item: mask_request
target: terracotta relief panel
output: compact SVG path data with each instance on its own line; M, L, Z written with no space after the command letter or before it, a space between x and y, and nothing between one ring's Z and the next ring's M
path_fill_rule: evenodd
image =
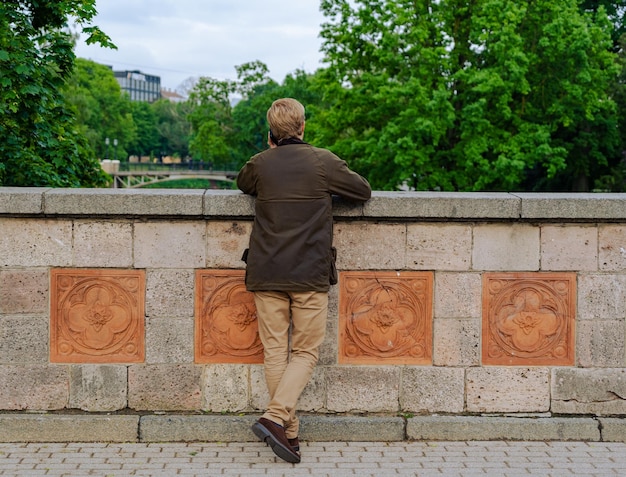
M263 363L263 349L258 333L256 311L253 294L246 290L244 280L245 270L196 270L195 321L195 363Z
M51 274L50 355L51 362L60 363L134 363L143 362L145 357L145 272L139 270L88 269L52 269Z
M339 323L339 364L432 364L432 324L433 272L377 272L340 272Z
M482 362L487 365L517 365L570 366L574 364L575 341L576 289L576 273L543 273L486 273L483 277L483 307Z

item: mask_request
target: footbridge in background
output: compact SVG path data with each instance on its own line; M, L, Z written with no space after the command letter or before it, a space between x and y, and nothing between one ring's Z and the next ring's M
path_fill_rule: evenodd
M100 163L104 171L113 177L111 188L140 188L150 184L160 183L168 181L184 179L203 179L211 181L228 182L234 182L238 174L237 170L214 170L212 165L198 161L183 163L164 164L158 163L136 163L105 160Z
M182 179L197 179L197 178L215 181L228 182L234 182L238 173L234 171L191 170L173 170L151 171L148 170L144 171L118 171L108 173L113 177L112 188L140 188L149 184L161 183L163 182Z

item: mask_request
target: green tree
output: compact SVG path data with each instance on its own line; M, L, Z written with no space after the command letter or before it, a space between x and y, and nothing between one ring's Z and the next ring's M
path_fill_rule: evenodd
M273 101L279 97L279 85L273 80L256 86L245 99L243 99L236 104L233 110L233 119L235 134L237 140L235 145L237 150L235 152L237 168L241 166L253 155L267 148L267 142L268 128L266 118L266 114L267 110Z
M322 99L322 92L319 88L319 73L311 74L307 73L302 70L297 70L293 73L287 75L281 84L265 77L259 77L253 87L246 91L245 96L234 106L232 114L235 141L233 155L236 159L235 164L237 168L243 165L250 157L267 148L268 127L266 117L266 113L272 102L281 97L290 97L298 99L305 107L307 123L305 137L308 142L315 143L317 130L315 119L318 111L324 107Z
M138 131L134 115L139 123L143 120L141 103L132 103L127 95L123 94L111 68L86 59L77 58L72 73L62 89L66 104L72 108L76 118L76 122L83 134L88 140L92 155L101 158L112 159L116 154L118 159L127 157L128 153L135 153L133 149L139 142ZM113 143L116 139L118 143L115 152ZM109 146L106 145L106 138L109 138Z
M40 1L30 0L8 0L0 3L0 138L0 186L46 186L61 187L102 186L107 183L107 177L103 172L87 141L75 123L73 115L64 103L61 91L64 81L71 74L74 62L73 39L67 27L68 18L73 18L89 36L88 43L97 42L104 46L113 46L108 37L90 23L96 14L95 0Z
M189 148L193 158L207 162L219 167L231 162L230 147L233 136L230 98L234 90L233 82L226 80L222 81L207 77L201 77L190 94L189 100L195 106L189 116L193 129L190 141Z
M158 149L161 154L184 158L189 155L189 142L191 134L191 124L188 118L193 109L193 105L190 101L174 103L167 100L159 100L152 104L152 108L156 117L156 125L159 138L159 147Z
M233 115L233 97L239 97L245 101L260 87L264 85L270 85L274 82L269 78L267 66L258 60L235 67L238 76L236 81L226 80L218 80L207 77L201 77L196 83L189 96L189 102L194 105L189 117L193 130L189 147L193 157L209 162L218 168L231 168L240 163L239 157L242 151L258 143L258 138L250 140L243 137L237 129ZM239 115L238 120L244 122L243 116Z
M590 13L594 20L598 19L603 23L602 9L605 9L609 19L613 25L612 33L613 51L617 52L620 71L619 77L612 83L611 96L615 100L618 117L619 145L614 156L608 160L609 164L609 172L602 176L596 178L594 184L596 189L618 192L626 192L626 159L622 151L626 151L626 19L626 0L584 0L579 4L582 11Z
M131 155L144 156L150 156L152 157L161 155L160 144L160 137L158 127L158 121L155 109L150 103L139 101L131 102L132 118L137 132L133 141L129 145L128 150Z
M566 188L588 189L591 177L607 164L607 157L616 152L616 110L608 88L617 72L611 47L610 30L603 8L599 8L594 21L581 13L575 0L417 0L324 0L321 7L328 20L322 27L323 47L328 64L326 98L333 106L320 117L320 138L372 182L374 188L393 189L404 183L417 189L454 190L500 190Z
M626 0L581 0L579 4L582 11L596 15L602 10L604 11L613 25L613 28L611 34L614 46L614 51L619 51L620 47L620 39L625 32L626 34ZM601 15L603 18L604 14Z

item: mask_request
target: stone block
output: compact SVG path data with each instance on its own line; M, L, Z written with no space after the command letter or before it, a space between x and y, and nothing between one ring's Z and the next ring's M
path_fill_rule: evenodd
M269 404L269 394L268 394L263 365L250 365L250 405L252 409L264 412Z
M303 411L314 412L325 408L326 394L327 385L325 376L326 370L326 366L316 366L309 382L301 395L297 405L297 411ZM250 387L251 391L250 406L255 410L265 412L269 403L269 396L266 383L263 366L261 365L250 365Z
M193 363L194 359L193 340L194 342L194 323L193 318L172 318L160 317L158 318L147 318L146 323L146 363L152 364L161 363Z
M606 274L588 274L582 273L578 275L578 298L577 313L580 320L592 319L609 320L623 320L626 315L626 275Z
M622 368L554 368L552 372L552 400L551 409L552 413L569 414L612 415L622 415L626 413L626 369Z
M404 268L406 257L405 249L406 239L406 226L402 224L381 223L378 227L373 227L369 224L356 222L352 223L339 223L334 226L334 244L338 250L337 267L341 270L395 270Z
M434 314L436 318L479 318L482 314L482 297L481 293L482 281L481 275L477 273L455 273L441 272L437 271L435 275Z
M472 229L470 225L454 224L442 224L420 223L407 225L406 264L406 269L431 270L467 270L471 269L472 249Z
M545 271L598 271L598 230L596 226L568 226L542 225L541 230L541 269Z
M192 411L201 409L201 380L202 368L198 366L182 364L178 365L168 364L158 365L133 365L129 367L129 388L128 407L135 410L168 411Z
M338 352L338 309L339 303L338 294L338 286L332 286L329 292L328 315L324 342L321 344L319 352L320 356L318 362L319 365L330 365L337 364Z
M177 318L192 317L194 314L194 275L193 270L187 269L148 269L146 275L146 315L149 317L173 317Z
M0 410L18 410L43 411L64 409L68 403L69 376L67 367L54 365L8 365L0 367Z
M474 249L473 247L472 266L473 270L532 271L539 270L540 258L540 228L534 225L520 224L486 224L474 226L473 234Z
M581 320L577 325L578 329L577 338L577 361L579 366L584 367L620 367L625 365L626 350L625 347L625 338L626 334L625 323L623 320Z
M360 411L377 412L398 412L399 405L400 368L389 366L342 366L344 367L326 368L327 409L332 412L356 412Z
M401 377L400 408L402 412L431 413L441 412L448 413L460 413L464 412L465 388L465 370L461 368L417 367L403 367Z
M310 380L299 399L297 406L297 411L316 412L325 409L326 397L327 394L326 367L322 366L317 366L314 370Z
M132 252L133 227L131 223L99 221L93 220L77 220L74 224L73 264L77 267L89 267L128 268L132 266L133 259Z
M12 443L27 442L138 442L139 416L123 415L44 415L21 415L11 414L9 415L0 415L0 442Z
M467 412L490 413L504 413L508 412L529 413L547 412L550 408L550 376L548 368L525 368L490 367L486 368L468 368L466 379L466 390Z
M0 187L0 214L41 214L43 210L43 193L51 189L32 187Z
M407 419L407 437L412 440L453 441L497 441L501 440L516 441L600 441L600 435L598 424L593 418L559 418L505 417L447 416L419 416Z
M622 442L626 443L626 420L622 417L616 417L612 418L608 417L603 417L598 419L601 428L602 442Z
M120 365L75 365L70 367L70 386L69 407L91 412L108 412L127 408L128 376L127 367Z
M198 217L202 216L204 190L196 189L109 189L86 188L82 189L50 189L44 193L44 212L49 215L76 215L99 216L124 216L128 217L141 216L178 216L187 217L194 216Z
M350 217L362 217L364 213L363 211L364 207L364 203L355 201L352 201L339 196L332 196L332 211L333 217L337 218Z
M451 192L396 192L374 191L371 199L364 204L364 216L368 218L392 218L396 217L427 218L481 219L488 218L499 218L518 219L520 214L520 199L511 194L503 193L473 193Z
M207 190L204 195L203 204L203 215L206 217L222 217L227 218L236 217L239 219L246 218L250 219L254 216L255 212L254 206L256 202L254 198L237 190Z
M0 230L2 230L2 240L0 240L0 267L66 267L71 265L72 259L72 222L67 220L8 218L0 218Z
M626 271L626 226L622 225L605 224L599 226L599 269L603 271Z
M206 245L205 241L206 227L205 223L196 221L186 222L161 221L159 222L136 223L134 234L134 267L139 268L204 268L206 260Z
M300 438L305 441L315 441L328 442L341 441L348 442L352 441L361 442L395 442L404 440L404 420L400 417L394 417L368 416L364 417L354 416L321 416L305 415L300 418Z
M0 270L0 314L44 313L48 311L49 301L49 278L47 269L10 269L6 270Z
M521 219L564 219L591 220L596 221L604 219L624 219L626 207L626 194L600 193L515 193L514 195L521 199Z
M202 406L202 410L210 412L232 412L243 411L248 408L249 396L249 388L248 383L249 369L247 365L241 364L211 364L204 367L202 382L203 393Z
M480 322L478 318L474 319L447 319L435 318L433 326L433 340L434 344L433 357L433 364L436 366L478 366L480 362Z
M241 416L191 415L145 415L140 418L140 429L139 438L141 442L246 442L259 440L249 429L259 416Z
M49 333L47 317L40 316L14 315L12 316L0 316L0 364L12 364L16 365L37 364L48 364L48 349Z
M207 227L207 262L206 266L209 268L225 268L232 269L245 268L245 264L241 258L245 249L248 248L250 233L252 229L252 222L234 221L220 222L208 222Z
M145 442L245 442L258 440L249 429L259 416L252 415L240 416L216 415L175 415L157 416L150 415L140 417L140 441ZM318 416L314 415L301 415L300 440L330 442L336 441L381 442L403 441L404 437L404 420L399 417Z

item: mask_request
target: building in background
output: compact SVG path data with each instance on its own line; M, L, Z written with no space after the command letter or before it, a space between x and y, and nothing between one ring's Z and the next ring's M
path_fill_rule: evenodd
M127 92L132 101L136 101L153 102L161 98L161 94L160 77L145 74L137 70L131 71L114 71L114 75L120 86L123 92Z

